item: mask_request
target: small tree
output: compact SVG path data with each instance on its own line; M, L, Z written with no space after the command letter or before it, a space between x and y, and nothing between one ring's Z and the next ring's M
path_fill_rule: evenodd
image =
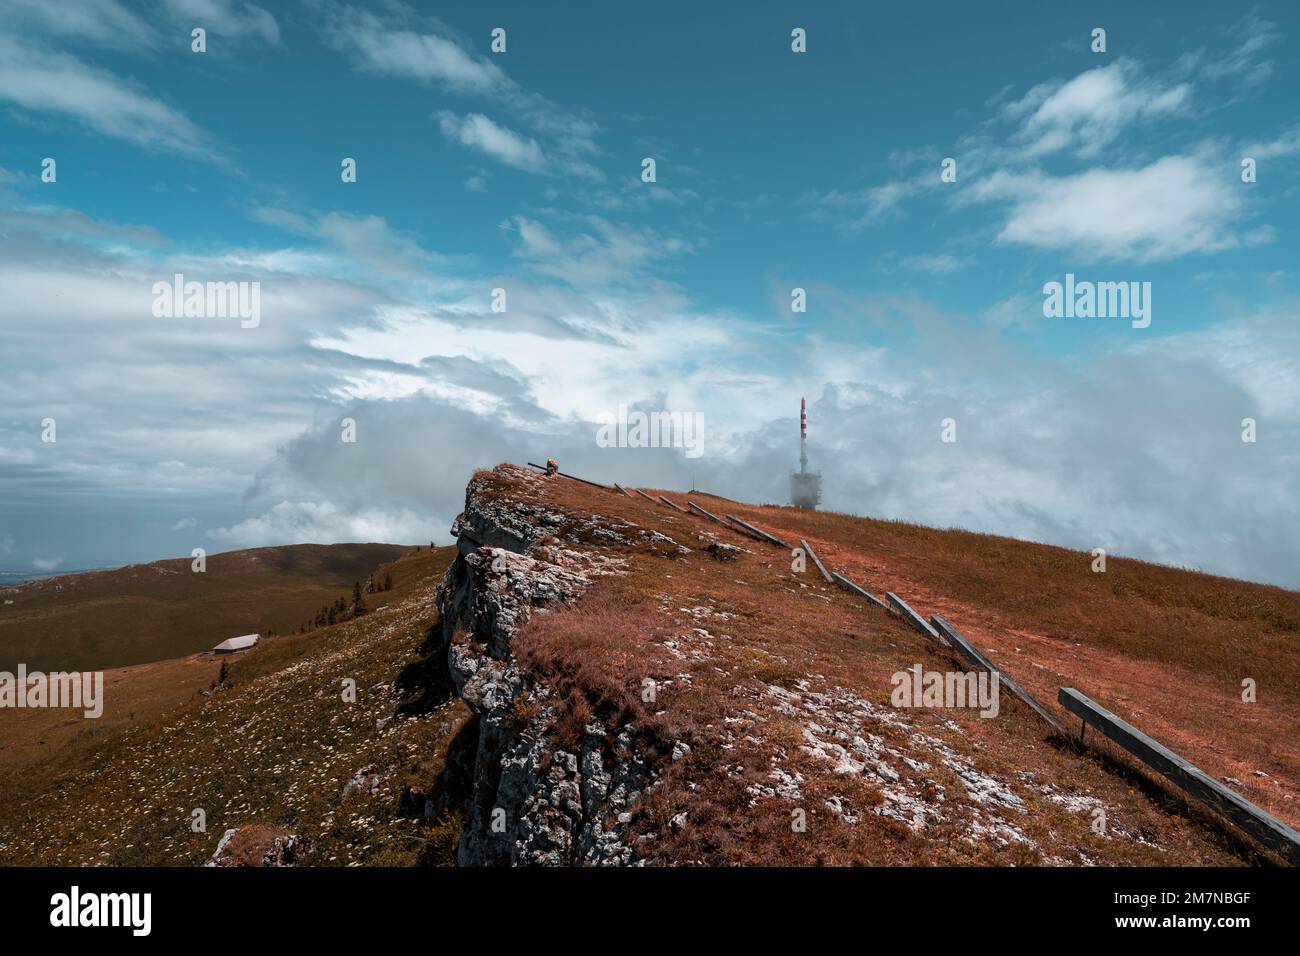
M386 573L384 580L384 591L392 590L393 584L391 573Z

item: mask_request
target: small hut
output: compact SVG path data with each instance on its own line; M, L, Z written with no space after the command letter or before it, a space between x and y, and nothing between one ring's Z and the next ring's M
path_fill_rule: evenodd
M260 634L249 634L228 639L215 646L212 650L218 654L234 653L252 648L260 639Z

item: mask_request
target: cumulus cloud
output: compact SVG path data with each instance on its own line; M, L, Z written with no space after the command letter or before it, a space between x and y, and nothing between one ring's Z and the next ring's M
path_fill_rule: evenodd
M1023 98L1004 107L1004 114L1022 123L1016 137L1031 158L1072 148L1082 157L1096 157L1127 127L1136 122L1172 115L1185 110L1189 104L1192 89L1188 83L1165 85L1157 81L1143 78L1131 61L1121 59L1112 64L1088 70L1070 80L1036 86Z
M32 565L36 571L46 573L53 571L63 563L63 558L37 558L33 560Z
M0 316L26 362L0 379L0 403L22 422L53 414L72 441L44 447L30 435L5 431L0 466L11 503L53 493L104 494L144 488L151 512L159 499L205 503L168 518L181 530L191 515L243 490L243 517L213 525L210 540L227 548L310 541L444 540L473 468L556 457L572 472L601 480L704 488L746 500L783 502L796 449L796 397L811 395L814 463L825 472L828 508L1046 540L1295 585L1299 534L1287 480L1299 464L1294 436L1300 429L1300 341L1290 312L1237 317L1203 332L1137 340L1082 363L1028 363L989 332L1019 316L1020 304L1008 300L977 323L914 298L855 297L817 290L818 301L843 319L844 335L814 334L793 351L786 332L701 313L669 288L648 297L645 275L626 293L610 278L644 262L659 238L582 220L576 233L529 220L513 225L532 264L584 263L568 280L605 282L594 321L606 334L558 339L541 319L593 307L579 293L538 286L519 306L536 317L497 325L445 309L416 309L335 279L263 273L266 320L258 331L160 322L147 315L149 282L185 262L87 245L116 227L84 228L73 253L21 220L8 222ZM687 460L683 449L600 448L597 423L619 405L705 414L704 457ZM905 328L913 345L863 346L863 329ZM939 443L939 422L950 415L959 421L956 446ZM115 328L78 350L76 328ZM1240 442L1240 420L1258 419L1260 442ZM359 387L373 376L392 377L381 396ZM357 421L357 442L339 441L344 416ZM39 329L21 319L37 307L46 318ZM123 377L144 362L151 374ZM53 335L67 348L43 349Z
M443 83L457 89L479 93L499 92L510 87L510 81L498 66L486 58L469 52L443 24L431 23L423 32L402 27L391 17L384 17L357 7L341 4L323 5L326 16L324 27L326 38L338 48L350 54L358 65L368 70L425 82ZM403 11L402 19L411 20L412 12L408 9L389 7Z
M1237 47L1215 58L1201 50L1186 54L1162 71L1155 71L1129 57L1035 85L1020 95L1008 84L986 102L990 114L960 136L951 150L911 149L891 153L891 165L919 173L860 188L821 192L815 216L860 229L903 217L911 205L941 191L950 206L959 208L976 198L1005 204L1006 222L1001 239L1046 248L1074 248L1089 256L1116 257L1133 255L1145 261L1268 242L1272 234L1261 230L1240 232L1241 222L1251 211L1232 192L1241 155L1263 158L1294 155L1297 141L1293 130L1243 150L1208 137L1197 121L1231 104L1244 87L1268 77L1272 64L1258 57L1277 37L1275 26L1251 13L1229 32ZM961 189L937 191L939 158L949 153L959 160ZM1139 165L1117 168L1106 160L1117 155L1142 157ZM1167 155L1149 159L1150 136L1154 130ZM1058 195L1063 208L1058 228L1049 220ZM1216 81L1226 79L1237 84L1229 94Z
M453 141L511 166L531 172L547 172L546 162L541 149L535 140L524 137L481 114L474 113L461 117L449 111L441 111L435 114L443 134Z
M340 411L358 422L358 443L341 443L334 423L313 427L286 444L260 472L247 503L270 514L294 492L332 503L332 515L359 513L381 501L386 513L411 512L420 522L405 531L404 541L436 537L461 508L464 482L475 468L556 457L567 471L597 480L685 488L696 486L744 500L785 502L788 473L797 458L797 394L810 393L814 463L824 472L827 508L1015 536L1295 586L1300 580L1300 527L1291 507L1288 480L1300 461L1294 437L1300 429L1300 337L1286 311L1238 317L1201 332L1134 339L1082 361L1032 363L992 333L1038 303L1006 300L976 324L913 299L882 302L874 296L869 304L839 302L858 335L864 323L908 322L913 343L893 349L863 349L846 339L816 337L792 356L778 336L756 345L752 330L720 337L691 323L628 334L627 342L551 352L534 343L438 330L431 335L449 355L432 361L444 376L485 395L512 394L513 411L427 388L383 401L356 401ZM682 448L602 448L594 441L600 418L622 403L646 410L704 411L704 457L688 460ZM466 349L522 363L506 375L463 361ZM957 444L940 442L940 422L950 416L958 421ZM1241 442L1241 419L1260 421L1260 442ZM735 375L721 371L747 345L754 350Z
M1194 252L1214 252L1269 240L1268 232L1239 232L1235 227L1243 205L1229 167L1203 156L1168 156L1141 167L1122 169L1093 169L1073 175L1055 176L1039 173L1000 171L972 185L965 201L972 202L995 200L1006 204L1006 220L999 234L1000 241L1052 249L1078 249L1090 257L1147 261L1167 259Z

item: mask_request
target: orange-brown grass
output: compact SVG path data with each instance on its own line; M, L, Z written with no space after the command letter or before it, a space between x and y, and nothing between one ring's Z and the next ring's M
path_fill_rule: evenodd
M220 670L220 662L208 654L104 671L104 713L96 720L85 719L83 711L59 708L0 710L0 790L12 795L32 775L48 780L83 764L94 752L116 738L121 732L150 724L213 684Z
M194 865L208 858L226 827L285 827L305 836L316 846L305 865L403 865L419 863L452 864L461 823L453 813L422 818L422 802L405 796L409 791L432 792L448 746L467 713L460 701L449 701L406 718L392 719L401 698L395 687L438 622L433 593L455 549L412 554L380 569L392 572L394 584L369 614L309 633L273 639L230 661L226 682L209 695L193 698L153 721L143 720L112 738L74 769L33 766L8 781L0 805L0 864L45 865ZM377 792L341 792L349 778L366 766L385 774ZM190 813L198 807L206 811L207 832L193 833ZM342 679L356 682L356 702L342 700ZM123 704L122 694L107 697L109 708Z
M193 572L190 558L165 560L108 571L54 577L12 588L0 588L7 603L0 602L0 668L13 672L20 661L31 670L99 670L175 658L207 650L229 637L250 633L293 633L322 605L350 592L355 581L364 584L375 567L414 549L392 544L313 544L235 551L207 556L205 572Z
M879 705L889 705L890 675L920 662L926 670L962 670L947 653L885 612L823 581L809 562L806 573L792 574L790 553L693 515L560 479L549 479L540 495L550 507L629 520L672 537L693 552L673 559L646 547L611 548L630 562L626 576L598 578L576 608L538 616L519 640L526 659L542 673L564 673L593 709L621 700L634 712L646 677L666 688L642 714L658 717L660 731L693 747L689 758L668 764L663 782L639 819L660 861L754 863L975 863L1098 862L1106 864L1220 864L1268 859L1221 828L1214 819L1119 755L1087 752L1048 738L1045 724L1006 694L1001 716L987 721L971 711L909 711L915 724L990 775L1012 783L1032 812L1016 820L1035 846L962 841L964 785L939 765L929 774L947 794L948 821L919 835L896 821L865 812L882 798L864 779L829 773L825 761L802 750L799 722L779 715L748 728L761 742L726 747L717 732L762 698L765 686L841 688ZM1295 718L1285 703L1294 691L1295 648L1289 592L1112 558L1105 576L1090 573L1091 556L1024 542L826 514L747 506L706 495L663 492L679 504L689 497L716 514L733 513L792 542L806 537L826 563L878 594L896 590L923 614L941 613L1053 709L1058 685L1077 686L1212 772L1216 749L1279 771L1263 781L1279 788L1270 809L1295 819L1285 795L1295 787ZM1245 716L1228 709L1234 688L1213 689L1233 670L1233 656L1213 639L1214 634L1236 641L1244 676L1254 676L1277 697L1249 711L1271 738L1257 748L1241 731ZM668 655L665 645L697 624L679 610L703 605L733 616L704 626L714 639L706 659L683 661ZM1114 837L1097 836L1084 813L1068 811L1017 782L1021 772L1066 794L1086 794L1104 802ZM750 794L749 786L769 784L774 758L786 772L803 774L807 833L791 830L790 801ZM736 562L718 562L699 550L715 539L748 549ZM830 796L846 799L860 812L857 825L844 824L824 803ZM1254 628L1269 632L1255 644L1245 638ZM1205 627L1192 640L1190 619ZM685 810L687 826L671 824Z
M826 563L878 595L891 589L925 616L939 613L1063 718L1069 717L1056 706L1057 688L1072 685L1206 770L1293 826L1300 823L1300 594L1279 588L1110 556L1104 573L1092 572L1092 554L1005 538L827 513L732 505L732 512L779 535L806 537ZM1240 698L1245 677L1258 683L1258 701L1247 704Z

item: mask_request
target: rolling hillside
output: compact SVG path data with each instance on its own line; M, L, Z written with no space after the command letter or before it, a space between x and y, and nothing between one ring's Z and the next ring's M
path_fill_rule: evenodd
M1009 694L991 717L967 707L913 707L893 701L893 679L899 672L960 670L952 654L896 616L793 562L791 550L662 502L502 465L474 476L455 529L458 547L406 554L388 566L396 584L360 618L268 641L233 663L223 682L172 711L134 722L81 767L13 775L0 811L0 860L21 863L202 864L235 828L238 858L258 862L271 834L301 842L295 865L441 864L1225 866L1281 863L1110 743L1076 744L1078 722L1056 704L1056 688L1072 686L1139 726L1286 823L1300 822L1298 597L1284 590L1111 557L1105 573L1093 573L1091 555L1037 544L841 515L746 505L706 494L662 492L669 500L739 517L788 542L807 541L825 563L874 594L899 593L922 615L941 614L1071 729L1065 738ZM118 718L134 699L127 691L108 699ZM1241 700L1241 679L1258 683L1258 701ZM208 815L203 833L188 826L194 808ZM356 701L339 698L343 681L356 685Z
M402 721L391 720L401 696L397 687L437 619L432 594L455 549L409 553L377 569L392 574L394 589L373 597L366 615L307 633L280 636L228 661L224 684L215 685L220 663L203 658L207 680L162 712L150 713L148 699L159 681L196 665L194 657L149 666L109 685L103 722L121 725L92 751L83 719L58 714L80 726L78 745L64 749L78 758L32 763L8 774L0 761L0 865L192 865L206 862L226 827L309 824L316 865L444 863L451 860L459 827L402 810L400 797L410 789L427 790L438 776L446 744L463 719L464 708L446 699L435 707L414 699ZM370 765L384 771L357 792L343 792L349 779ZM344 677L356 682L356 702L345 703L339 689ZM204 810L207 829L196 833L191 825L193 809ZM34 713L0 713L0 721Z
M116 570L56 577L0 590L0 670L13 671L20 661L31 670L99 670L166 660L209 649L222 640L239 634L296 631L321 605L335 600L358 580L364 582L376 566L412 549L405 546L384 544L339 544L272 547L208 555L205 573L192 573L189 558L134 565Z

